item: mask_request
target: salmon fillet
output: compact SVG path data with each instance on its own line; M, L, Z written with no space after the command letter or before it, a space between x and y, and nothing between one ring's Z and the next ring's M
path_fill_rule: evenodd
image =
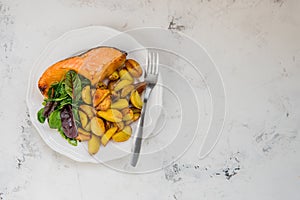
M38 87L42 94L46 97L49 89L52 84L61 81L69 70L73 70L90 80L92 85L94 85L103 80L111 74L118 68L124 64L126 59L126 53L115 48L109 47L97 47L86 52L80 55L63 60L56 63L51 66L43 73L38 82Z

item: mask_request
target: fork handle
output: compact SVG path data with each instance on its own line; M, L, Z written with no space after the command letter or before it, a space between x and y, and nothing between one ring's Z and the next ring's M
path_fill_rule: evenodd
M147 107L148 97L149 97L152 90L152 89L146 87L145 94L145 96L142 109L141 112L141 116L138 122L137 129L137 131L134 138L133 139L133 146L132 153L131 164L134 168L135 167L138 161L139 156L141 148L142 142L143 131L144 125L145 112Z

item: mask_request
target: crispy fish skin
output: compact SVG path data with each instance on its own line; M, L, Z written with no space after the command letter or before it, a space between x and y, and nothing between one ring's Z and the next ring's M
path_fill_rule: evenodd
M86 52L80 55L65 59L54 64L47 69L40 78L38 82L38 87L42 94L46 97L49 89L52 84L61 81L69 70L73 70L78 73L82 75L90 80L93 86L107 77L111 74L118 68L124 64L126 59L126 53L122 51L115 48L109 47L97 47Z

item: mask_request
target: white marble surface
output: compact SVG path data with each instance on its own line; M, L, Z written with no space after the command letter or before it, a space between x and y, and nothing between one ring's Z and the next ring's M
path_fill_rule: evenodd
M244 199L300 199L300 141L299 137L300 105L300 2L296 0L227 0L169 1L150 0L140 1L64 0L42 1L34 0L0 0L0 124L2 128L0 144L0 200L23 199L82 199L86 200L95 199ZM151 174L135 175L120 173L101 165L77 163L56 153L46 146L31 124L26 109L25 96L29 71L35 59L47 43L69 30L89 25L106 25L121 30L145 26L155 26L167 28L173 18L172 28L183 32L192 37L205 46L220 69L226 89L228 103L227 107L228 113L222 137L213 152L205 160L200 160L188 153L173 165L165 169Z

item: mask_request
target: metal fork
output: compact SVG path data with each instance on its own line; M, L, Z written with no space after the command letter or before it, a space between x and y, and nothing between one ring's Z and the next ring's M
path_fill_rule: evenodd
M147 60L146 73L145 71L144 79L147 85L145 90L143 103L143 107L141 111L141 116L138 122L137 129L135 136L133 139L133 145L132 152L131 165L135 167L137 163L139 156L141 148L143 132L144 124L145 111L146 111L148 101L153 88L154 88L157 82L159 70L158 68L159 64L159 54L156 52L149 51L148 53Z

